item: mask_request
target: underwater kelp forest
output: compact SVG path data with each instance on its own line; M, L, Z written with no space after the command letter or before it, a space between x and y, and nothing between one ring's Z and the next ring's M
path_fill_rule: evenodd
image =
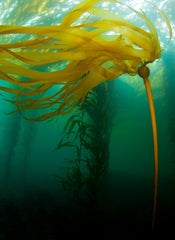
M101 237L121 239L156 239L163 237L168 240L174 231L175 201L175 76L174 7L173 0L146 1L140 0L119 1L115 0L81 0L75 1L67 0L0 0L0 138L0 240L18 239L35 240L55 240L63 236L81 238L85 236L97 238Z

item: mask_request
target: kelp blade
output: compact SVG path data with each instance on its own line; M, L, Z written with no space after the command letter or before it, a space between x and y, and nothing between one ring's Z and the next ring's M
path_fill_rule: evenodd
M0 78L9 83L7 87L0 87L0 90L8 92L16 95L16 100L8 100L17 105L17 111L32 109L43 108L48 109L48 112L34 120L45 120L51 117L72 112L78 104L82 103L84 98L90 90L99 84L107 80L113 80L123 74L127 73L132 75L137 73L139 66L147 62L152 62L161 56L161 50L155 27L145 15L134 10L145 22L149 28L149 32L135 26L118 15L113 13L108 10L94 6L94 4L100 2L99 0L87 0L80 3L64 17L60 25L41 27L13 26L2 25L0 28L0 34L32 34L34 39L14 43L0 44ZM55 69L49 72L41 72L38 67L50 64L55 64ZM47 95L48 90L55 85L56 91L54 94ZM78 19L86 13L90 15L82 22ZM97 17L97 21L89 21L90 16ZM105 2L123 3L113 0L109 0ZM64 67L60 68L58 66L64 62ZM46 96L39 96L45 92ZM108 35L111 30L113 35ZM25 100L23 96L27 96ZM25 80L20 77L25 77Z

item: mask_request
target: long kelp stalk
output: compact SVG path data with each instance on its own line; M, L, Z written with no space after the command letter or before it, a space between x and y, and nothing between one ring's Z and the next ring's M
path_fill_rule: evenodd
M4 192L8 192L10 188L10 185L12 173L13 168L12 168L14 160L15 155L15 151L17 144L19 136L19 131L20 125L21 115L18 115L13 118L12 118L8 127L7 128L9 129L5 129L5 135L9 137L7 142L4 147L5 152L4 157ZM4 144L7 141L3 141Z
M156 214L157 196L158 178L158 147L157 134L157 130L156 117L155 112L153 99L151 87L150 82L148 77L150 72L148 67L147 67L143 65L143 66L140 67L138 72L141 77L143 78L147 94L150 111L151 117L152 127L153 137L154 155L154 194L153 211L152 228L154 228L155 218Z

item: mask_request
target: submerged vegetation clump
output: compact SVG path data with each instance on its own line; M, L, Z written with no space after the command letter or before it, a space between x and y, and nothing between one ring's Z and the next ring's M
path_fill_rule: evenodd
M81 107L81 113L71 116L66 123L64 129L64 134L58 144L56 149L58 150L63 147L75 147L76 155L75 159L71 159L65 169L65 176L63 177L56 176L63 187L64 191L68 193L68 197L76 214L85 213L91 213L96 214L98 211L102 201L100 199L105 191L105 187L108 182L109 149L111 132L112 132L113 123L117 108L115 98L115 90L113 82L103 83L89 92L85 99L84 103Z

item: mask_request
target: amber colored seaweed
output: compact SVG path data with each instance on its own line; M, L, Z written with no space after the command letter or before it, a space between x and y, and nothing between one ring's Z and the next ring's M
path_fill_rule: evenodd
M32 34L34 38L29 40L6 44L0 44L0 78L6 82L11 83L9 87L0 86L0 90L5 91L14 95L17 100L7 100L17 105L17 111L32 109L46 109L46 113L34 119L37 120L45 120L55 116L72 112L79 102L83 103L85 97L90 90L99 84L107 80L110 81L126 73L132 75L137 73L139 66L148 62L152 62L161 56L161 49L155 27L145 14L137 11L132 8L131 9L144 20L149 29L149 32L135 26L118 15L106 10L92 5L101 1L97 0L85 0L79 4L63 18L60 25L56 25L41 27L17 26L0 25L0 34ZM49 72L44 72L34 69L39 66L44 66L53 63L59 64L61 60L66 62L65 68ZM48 96L39 96L47 91L53 86L59 86L57 92ZM76 22L84 13L88 13L88 17L82 23ZM87 21L92 14L100 19L92 22ZM170 30L170 38L172 34L169 22L161 11L159 10L167 23ZM114 2L125 5L124 3L114 0L109 0L106 2ZM114 35L107 35L108 31L113 31ZM28 78L25 81L22 77Z

